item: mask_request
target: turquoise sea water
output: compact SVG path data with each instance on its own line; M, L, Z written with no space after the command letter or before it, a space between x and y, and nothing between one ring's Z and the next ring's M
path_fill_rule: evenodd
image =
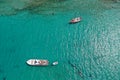
M24 3L24 0L18 0L19 4L14 0L10 3L11 0L6 1L0 0L0 39L0 80L120 80L120 50L120 1L116 2L100 0L83 0L85 1L80 0L54 1L48 1L44 3L45 0L43 0L43 3L39 2L31 2L31 3L27 2L27 7ZM60 63L56 66L38 67L31 67L26 64L26 60L31 58L46 59L51 63L54 61L58 61ZM82 21L79 23L70 25L68 23L71 18L82 16ZM28 1L30 0L25 0ZM32 3L32 7L31 6Z

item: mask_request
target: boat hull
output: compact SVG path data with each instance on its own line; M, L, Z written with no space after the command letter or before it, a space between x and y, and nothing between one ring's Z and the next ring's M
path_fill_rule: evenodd
M54 62L52 64L53 66L58 65L58 61Z
M82 18L78 17L73 19L69 22L69 24L73 24L77 23L81 21L81 19Z
M74 24L79 22L81 21L76 21L78 22L69 22L69 24Z
M31 66L48 66L49 65L49 61L48 60L38 59L30 59L26 61L27 64Z

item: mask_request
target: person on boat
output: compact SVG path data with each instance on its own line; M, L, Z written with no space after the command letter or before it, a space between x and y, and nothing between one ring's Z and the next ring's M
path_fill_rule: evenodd
M37 63L36 59L35 61L35 65Z
M72 19L71 22L74 22L75 20L76 19Z
M42 61L38 61L39 65L41 62Z
M79 18L76 19L79 20Z

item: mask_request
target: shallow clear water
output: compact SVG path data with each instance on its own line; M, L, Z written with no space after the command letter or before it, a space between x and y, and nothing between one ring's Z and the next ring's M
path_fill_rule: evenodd
M119 1L116 3L109 1L104 2L103 0L87 0L81 1L77 0L63 1L57 3L57 1L52 1L54 2L47 1L46 6L44 2L40 5L36 4L34 8L28 7L26 9L24 2L19 0L22 3L17 6L17 2L13 0L13 3L4 2L0 3L0 17L0 80L119 80L120 68L120 51L119 53L120 47L120 16L119 18L120 12L120 5ZM29 66L25 63L25 61L31 58L49 59L50 63L57 60L60 63L56 66L40 67L33 67ZM79 23L70 25L68 23L71 18L78 17L76 16L81 16L83 20ZM18 9L10 8L14 3ZM7 8L3 6L10 4ZM30 5L28 2L26 6ZM51 5L51 7L48 6ZM28 1L30 0L25 0Z

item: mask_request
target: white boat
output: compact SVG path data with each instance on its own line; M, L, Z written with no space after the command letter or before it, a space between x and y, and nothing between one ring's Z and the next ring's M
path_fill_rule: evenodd
M51 64L54 66L58 64L58 61L54 62Z
M73 19L68 23L73 24L81 21L81 17L78 17Z
M38 59L30 59L26 61L27 64L33 66L46 66L50 63L49 62L48 60Z

